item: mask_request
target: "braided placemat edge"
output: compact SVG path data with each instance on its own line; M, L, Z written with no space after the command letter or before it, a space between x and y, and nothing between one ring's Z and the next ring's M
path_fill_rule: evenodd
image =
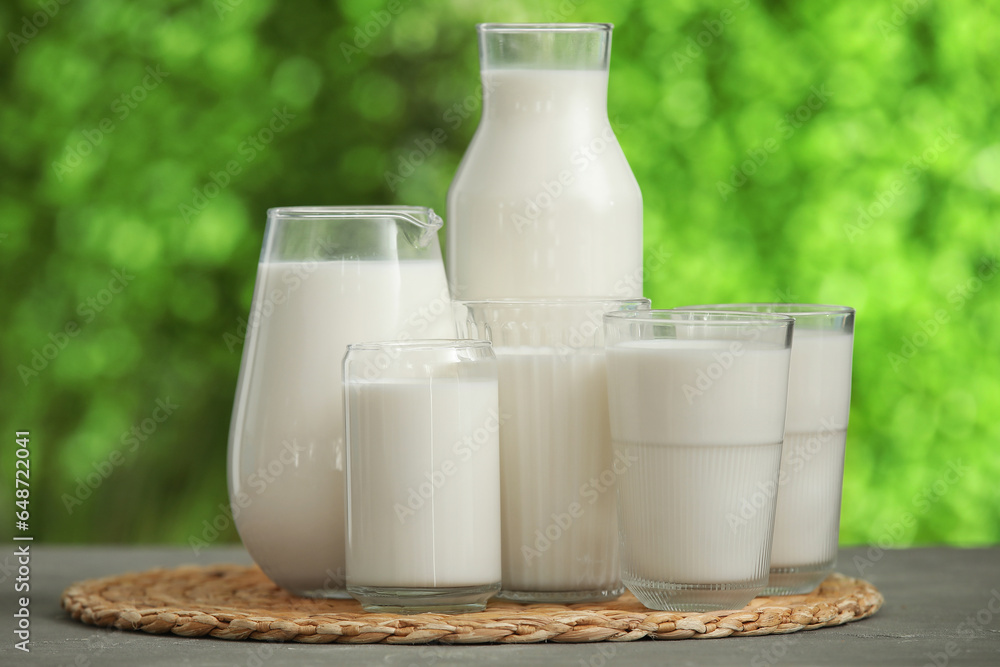
M615 601L591 604L557 605L527 605L492 601L484 612L456 615L429 613L410 615L362 612L354 601L298 599L277 588L255 566L217 565L151 570L77 582L66 589L61 598L62 607L76 620L89 625L158 634L238 640L288 641L310 643L452 644L631 641L642 639L702 639L783 634L836 626L866 618L879 611L885 599L869 582L833 573L814 594L756 599L743 610L699 613L653 611L643 607L628 593ZM185 597L206 590L235 593L229 604L205 603ZM273 606L299 606L303 609L242 608L240 601L252 601L255 592Z

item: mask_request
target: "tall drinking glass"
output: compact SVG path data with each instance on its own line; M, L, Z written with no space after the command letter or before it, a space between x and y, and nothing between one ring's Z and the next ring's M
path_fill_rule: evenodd
M499 597L526 602L577 602L615 598L623 592L619 573L615 505L615 482L629 467L628 462L613 457L608 419L608 405L602 316L607 311L649 309L648 299L603 300L567 299L559 300L500 300L458 303L461 335L492 341L499 367L502 504L503 588Z
M437 236L442 221L430 209L415 207L312 207L270 209L250 312L230 431L228 472L230 500L237 529L250 555L273 581L293 593L310 596L345 596L345 443L341 364L349 343L406 338L455 338L455 326Z
M733 311L787 314L795 319L791 358L784 447L779 481L769 581L765 594L793 594L811 592L833 570L837 554L846 436L850 404L853 338L855 311L849 307L812 304L745 303L687 307L683 309Z
M774 494L764 497L756 514L735 522L744 503L777 484L784 426L792 319L781 315L715 313L700 311L652 311L605 314L609 405L612 436L617 457L630 462L630 469L618 481L618 510L623 582L644 605L656 609L687 611L740 609L763 590L767 582L775 503Z

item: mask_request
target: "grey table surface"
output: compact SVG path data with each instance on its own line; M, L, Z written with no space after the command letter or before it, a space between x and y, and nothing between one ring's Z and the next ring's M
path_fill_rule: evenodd
M1000 547L980 549L922 548L883 551L876 547L841 549L837 570L850 576L861 576L876 585L887 599L882 609L872 618L842 626L779 636L671 641L642 640L629 643L457 646L311 645L197 639L100 629L74 622L59 606L60 593L74 581L131 571L190 563L251 562L242 547L214 547L196 555L185 547L87 547L32 544L30 566L30 654L16 649L12 623L21 593L16 593L17 563L13 545L0 552L0 612L7 630L0 634L2 665L191 665L257 667L264 665L529 665L597 667L608 665L748 665L752 667L792 664L821 665L1000 665Z

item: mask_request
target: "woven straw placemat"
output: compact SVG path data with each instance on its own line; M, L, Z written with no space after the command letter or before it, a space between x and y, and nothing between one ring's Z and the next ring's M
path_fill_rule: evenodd
M309 643L362 643L423 644L435 642L450 644L631 641L649 637L657 639L697 639L789 633L839 625L871 616L881 607L884 598L870 583L833 573L814 593L807 595L756 598L744 610L702 613L661 612L649 610L628 593L611 602L564 605L548 604L528 605L492 600L484 612L453 615L436 613L409 615L364 612L354 600L305 599L291 595L274 585L256 566L216 565L152 570L78 582L63 592L62 605L76 620L93 625L158 634L167 633L188 637L290 641Z

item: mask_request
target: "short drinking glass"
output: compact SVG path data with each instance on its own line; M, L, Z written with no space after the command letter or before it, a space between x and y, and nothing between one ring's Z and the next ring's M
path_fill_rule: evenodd
M764 594L774 595L808 593L817 587L833 569L837 556L845 448L851 388L853 335L855 312L851 307L812 304L745 303L689 307L695 310L703 309L786 314L795 319L791 358L785 436L779 480L769 582Z
M623 582L644 605L658 610L701 611L742 608L764 589L767 581L777 483L782 446L793 319L783 315L655 311L609 313L604 316L611 432L617 456L631 463L629 469L618 481L618 508ZM740 513L746 503L757 503L753 513Z
M419 612L424 611L456 612L482 610L488 598L499 590L501 577L500 541L499 416L496 360L488 341L437 340L356 344L349 346L344 362L344 386L347 429L347 537L346 564L347 590L369 611Z

